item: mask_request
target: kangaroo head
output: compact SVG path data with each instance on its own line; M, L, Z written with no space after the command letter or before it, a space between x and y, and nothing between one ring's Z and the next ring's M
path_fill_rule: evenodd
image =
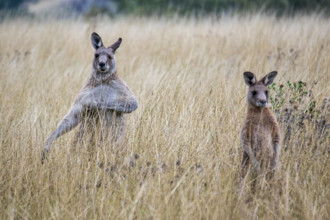
M116 63L114 55L116 50L118 49L122 41L122 38L119 38L117 42L106 48L104 46L101 38L97 33L93 32L91 36L92 47L93 46L95 50L95 51L93 63L93 67L98 73L105 74L111 74L116 72Z
M245 83L249 86L247 98L248 102L248 104L257 107L265 107L268 105L269 99L268 89L267 86L272 84L278 72L274 71L268 74L261 79L261 80L257 81L255 74L251 72L244 72L244 77Z

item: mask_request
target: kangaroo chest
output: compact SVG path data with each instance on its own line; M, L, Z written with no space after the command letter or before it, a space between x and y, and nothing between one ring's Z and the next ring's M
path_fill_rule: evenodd
M79 98L81 103L85 106L90 107L96 107L98 103L112 102L120 97L117 89L108 85L99 85L99 86L87 90L82 92Z
M271 124L269 120L259 117L261 118L254 118L256 119L249 123L249 134L251 146L252 150L257 154L261 156L261 155L268 156L272 157L273 153L272 140L272 122Z

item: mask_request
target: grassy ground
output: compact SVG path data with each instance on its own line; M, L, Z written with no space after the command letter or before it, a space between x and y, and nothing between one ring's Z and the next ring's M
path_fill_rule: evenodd
M226 17L219 19L174 19L120 18L115 20L101 19L92 20L32 21L20 19L1 21L0 28L0 219L260 219L330 219L329 109L330 79L330 20L313 15L278 19L272 16L254 15ZM139 109L128 116L125 143L121 146L99 146L91 156L85 144L72 153L72 142L76 129L56 140L47 162L41 165L40 156L45 140L68 110L75 97L90 76L93 54L89 36L94 30L101 35L105 44L109 45L122 36L123 42L116 55L118 73L128 84L139 100ZM280 167L272 184L266 184L253 196L249 191L249 179L239 185L238 170L242 152L238 135L246 112L246 86L243 79L243 71L254 71L259 78L271 71L278 70L276 85L270 91L282 129L283 138Z

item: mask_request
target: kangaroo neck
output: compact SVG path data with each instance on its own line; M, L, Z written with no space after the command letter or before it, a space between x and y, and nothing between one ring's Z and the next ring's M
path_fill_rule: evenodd
M110 84L110 82L119 78L117 74L117 72L111 73L103 73L93 72L93 73L87 84L87 86L97 86L103 84Z
M248 113L258 114L262 114L268 112L269 110L269 108L267 107L258 107L256 106L248 105Z

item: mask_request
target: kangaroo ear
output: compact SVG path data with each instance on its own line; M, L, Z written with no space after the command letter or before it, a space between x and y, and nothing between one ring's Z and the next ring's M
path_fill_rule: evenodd
M118 42L116 42L110 46L108 47L111 48L113 51L114 54L115 52L119 47L122 41L122 38L120 38L116 41Z
M244 76L245 83L249 86L251 86L255 84L256 82L256 78L255 74L254 74L251 72L244 72L243 76Z
M91 36L91 39L92 45L94 48L96 50L101 47L103 47L103 43L101 38L97 33L93 32Z
M260 82L261 82L266 86L268 86L272 84L277 74L277 71L273 71L269 73L260 80Z

